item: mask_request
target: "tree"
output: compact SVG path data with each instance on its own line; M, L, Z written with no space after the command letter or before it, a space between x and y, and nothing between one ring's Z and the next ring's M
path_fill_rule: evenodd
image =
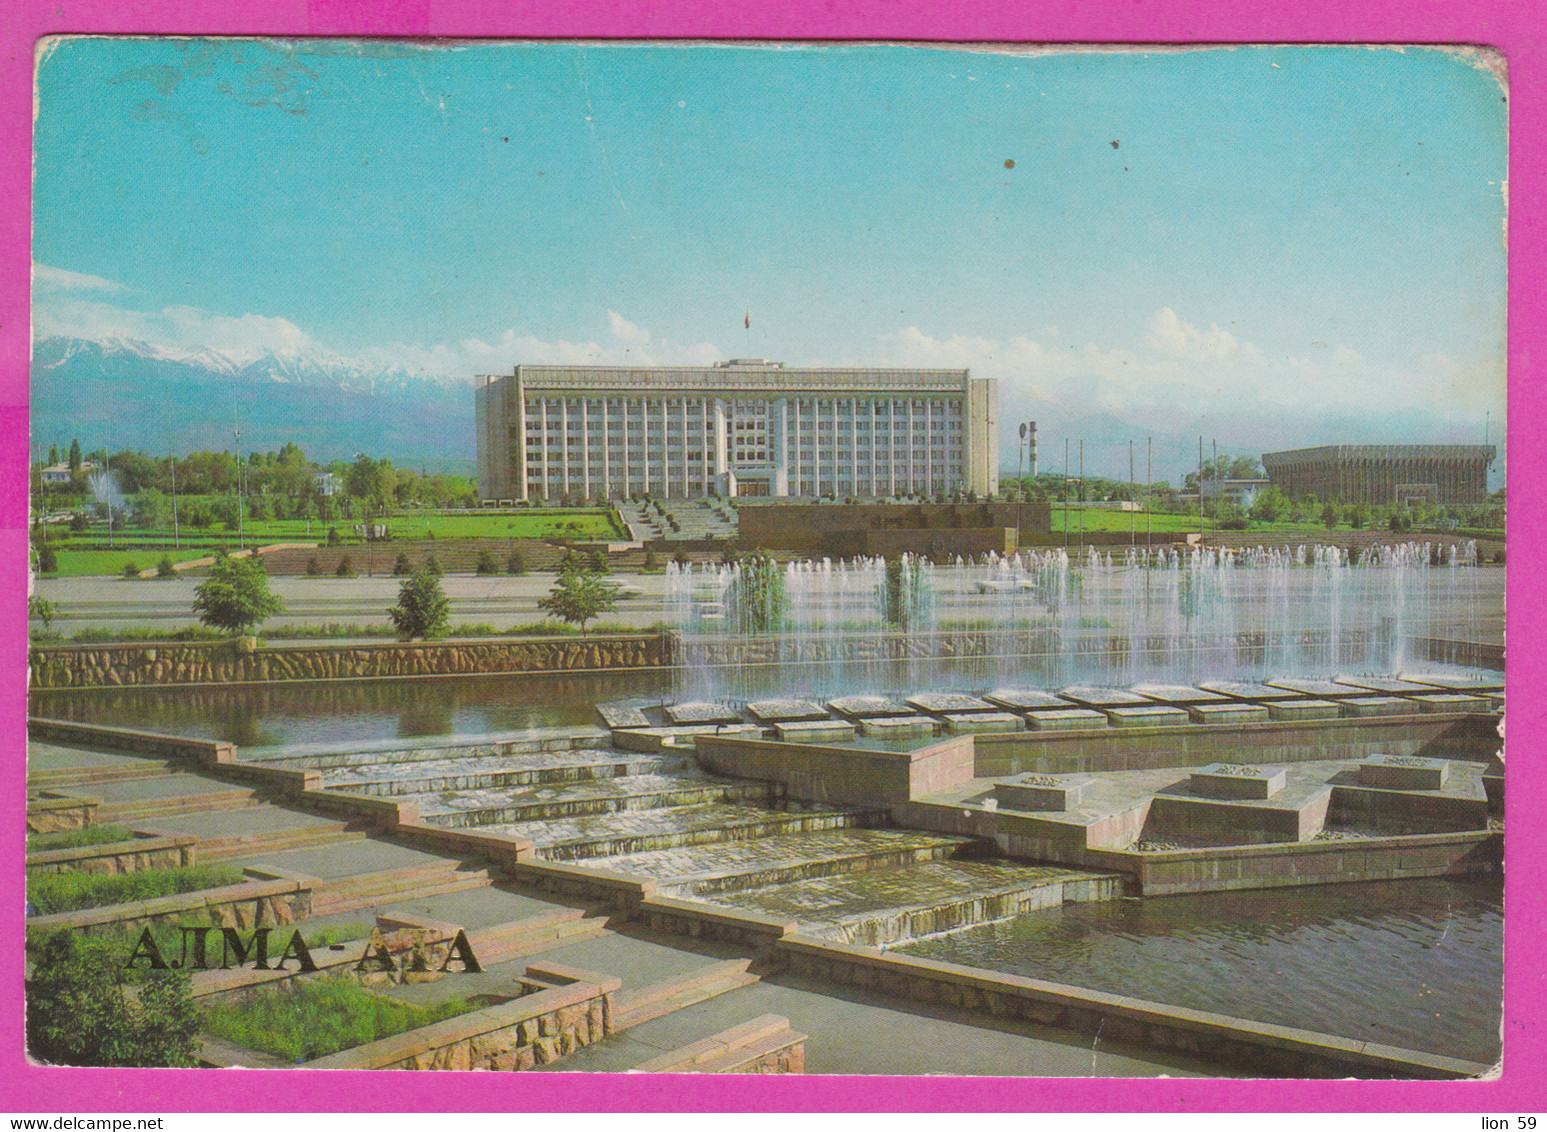
M177 572L173 563L168 555L163 555L159 561L157 567L157 577L163 579L173 578L177 577Z
M1270 485L1259 492L1250 510L1250 517L1255 520L1272 523L1284 515L1288 508L1288 502L1279 489Z
M102 948L82 944L72 930L55 931L43 943L31 976L26 982L26 1019L28 1052L46 1063L86 1066L151 1067L194 1067L200 1015L192 1000L188 973L181 971L146 972L135 996L128 993L121 978L121 959Z
M508 575L521 576L528 572L524 556L518 551L511 551L507 561L506 570Z
M399 634L407 639L439 637L444 635L448 624L450 603L442 588L438 575L424 567L401 583L398 604L387 612Z
M57 573L58 569L57 554L52 546L43 546L38 553L38 572L47 574Z
M45 632L50 631L57 611L55 605L38 595L33 595L29 598L28 611L29 619L36 619L41 622Z
M411 565L406 553L400 552L395 561L394 566L392 571L394 576L408 576L413 573Z
M478 575L492 575L497 573L497 564L488 549L480 550L477 558L475 570Z
M567 623L578 624L583 632L587 622L602 614L614 612L619 588L600 574L582 569L561 570L558 580L549 596L538 601L538 606Z
M80 471L82 466L83 460L81 448L78 439L72 439L68 457L68 467L70 472L74 473Z
M234 559L222 555L216 559L207 578L196 587L193 608L203 624L237 633L255 626L282 609L279 599L271 591L260 560L256 558Z
M1320 518L1327 530L1331 530L1336 526L1339 519L1339 509L1335 503L1328 501L1321 507Z

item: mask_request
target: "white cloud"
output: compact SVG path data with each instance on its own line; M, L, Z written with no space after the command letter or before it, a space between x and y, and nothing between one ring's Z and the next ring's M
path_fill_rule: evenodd
M234 317L218 315L189 306L176 306L163 309L160 316L169 325L176 338L175 344L188 348L209 348L237 353L315 349L319 346L311 337L287 319L250 314Z
M123 292L127 290L122 284L97 276L65 270L34 262L32 272L33 285L36 290L49 292L72 291L98 291L108 293Z
M1205 332L1184 321L1169 307L1161 307L1150 319L1146 344L1159 352L1191 361L1208 362L1231 360L1239 357L1248 361L1256 357L1255 348L1247 344L1244 348L1235 336L1215 325Z
M609 310L608 315L611 332L619 340L640 346L648 346L651 340L650 332L631 322L615 311Z

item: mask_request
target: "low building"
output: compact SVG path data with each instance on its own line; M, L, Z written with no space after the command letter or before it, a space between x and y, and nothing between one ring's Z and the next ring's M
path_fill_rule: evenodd
M1416 505L1422 503L1435 505L1478 504L1487 502L1487 472L1496 457L1495 445L1338 445L1262 454L1262 463L1272 483L1291 499L1313 494L1321 499L1347 503Z
M877 498L908 494L996 493L998 486L995 379L972 378L968 370L852 369L798 369L760 359L737 359L706 367L638 367L518 365L511 375L485 379L476 391L479 493L485 504L545 499L733 497Z
M41 481L44 485L54 486L70 484L73 473L68 463L57 463L43 467L40 471ZM82 475L89 476L98 470L98 465L91 461L85 461L80 466L79 470Z
M1255 503L1262 490L1271 485L1272 481L1266 478L1234 479L1207 479L1200 481L1199 498L1206 503L1218 500L1225 504L1232 504L1248 511Z
M1017 551L1022 533L1046 535L1050 530L1051 506L1045 502L1019 503L893 504L744 504L738 508L738 540L744 549L761 549L812 558L843 558L916 554L939 560L974 557L991 552L1006 556Z

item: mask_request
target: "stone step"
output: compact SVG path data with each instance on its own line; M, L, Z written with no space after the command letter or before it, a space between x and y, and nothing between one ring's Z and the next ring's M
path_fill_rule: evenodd
M878 812L816 806L798 810L774 810L763 806L728 803L711 803L640 811L624 811L577 818L529 823L508 828L531 841L543 858L558 861L581 861L594 858L702 845L716 845L760 838L882 825L885 816Z
M105 823L141 822L177 815L252 809L266 804L256 791L241 791L223 790L216 792L188 794L138 800L104 800L97 812L97 821Z
M482 965L486 967L518 958L542 953L609 932L606 917L587 915L583 908L559 908L540 915L469 932L469 940Z
M764 800L769 794L768 784L715 778L701 775L663 776L647 775L542 787L521 791L473 791L414 796L422 819L429 823L457 828L539 821L627 811L653 810L705 803Z
M69 790L89 793L89 786L94 783L133 781L166 777L185 772L183 768L170 762L147 760L144 765L80 767L45 770L29 769L26 781L29 790Z
M200 838L197 847L198 860L203 864L281 852L293 849L310 848L360 840L368 836L368 829L355 828L344 822L336 822L321 826L314 824L293 828L244 834L221 838Z
M485 757L338 770L324 775L325 787L343 792L382 797L558 784L646 775L665 775L691 768L691 760L684 756L631 755L613 751L593 750L562 753L543 753L513 757Z
M699 895L737 891L811 878L886 869L950 857L971 842L969 838L889 829L850 829L746 840L715 845L669 849L590 860L581 864L657 880L668 895Z
M349 877L320 880L313 890L311 913L313 917L335 914L365 907L372 907L407 897L421 898L488 886L492 884L486 869L458 869L455 862L448 862L417 866Z
M712 903L799 921L802 933L849 943L885 946L1011 918L1060 903L1114 898L1122 893L1121 876L998 860L942 860L866 873L813 878L708 898Z
M710 965L682 975L657 981L638 988L625 988L614 995L612 1011L613 1032L617 1032L664 1016L727 992L760 981L760 976L750 973L752 958L743 958Z

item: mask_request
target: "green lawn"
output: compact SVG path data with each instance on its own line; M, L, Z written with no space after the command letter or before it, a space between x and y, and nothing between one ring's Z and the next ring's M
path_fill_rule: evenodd
M164 555L176 563L210 556L214 552L208 548L173 550L169 548L141 547L118 550L86 550L60 549L56 551L58 566L57 576L122 575L125 565L132 562L142 570L142 578L155 579L157 564Z

